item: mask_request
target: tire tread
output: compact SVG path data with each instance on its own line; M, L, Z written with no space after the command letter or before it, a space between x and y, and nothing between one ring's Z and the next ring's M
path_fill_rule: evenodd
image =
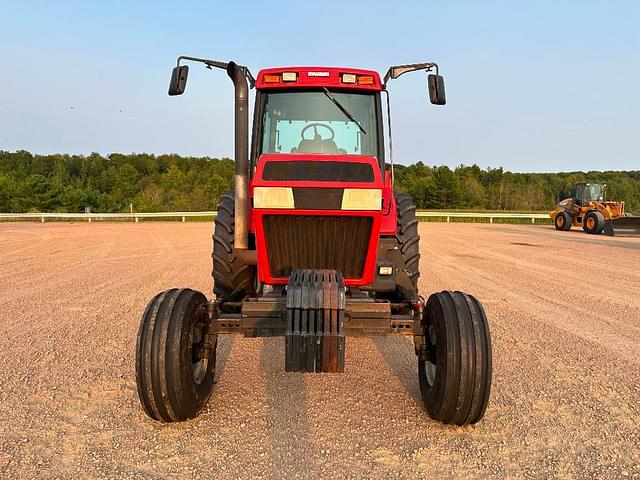
M418 231L418 221L416 215L416 208L410 195L403 192L395 192L395 196L397 215L397 231L396 236L405 265L405 270L409 272L409 276L412 282L415 291L417 294L418 279L420 276L419 266L420 258L420 249L419 245L420 237Z
M484 416L490 395L492 370L490 333L484 310L478 300L471 295L456 291L442 291L431 296L427 302L426 323L433 322L435 329L439 329L437 346L441 340L445 343L445 351L437 352L437 364L436 377L433 387L427 384L424 363L419 360L419 377L422 394L427 411L432 418L447 424L464 425L477 422Z
M156 420L167 422L180 421L195 417L205 406L211 392L215 370L215 352L203 385L195 389L191 384L195 384L190 376L191 365L184 362L183 354L188 346L183 343L188 337L185 333L185 319L190 315L194 315L198 305L206 302L206 298L202 293L189 289L170 289L155 296L148 304L143 314L138 332L136 350L136 378L138 394L143 409L148 416ZM190 314L187 309L193 309Z
M256 292L254 287L256 274L255 267L247 264L237 257L234 250L235 202L233 192L226 192L222 195L214 226L214 232L212 236L213 249L212 254L212 274L214 285L214 292L218 300L237 301Z

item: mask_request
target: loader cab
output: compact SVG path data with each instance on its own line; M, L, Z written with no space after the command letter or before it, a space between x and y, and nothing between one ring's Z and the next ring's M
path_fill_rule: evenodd
M338 156L373 156L377 158L380 170L384 172L384 149L380 78L376 72L350 69L307 67L269 69L260 71L257 78L250 167L251 176L254 175L258 161L263 154L318 154Z
M602 184L576 183L573 197L574 203L580 206L586 206L593 202L601 202L604 198L604 187Z

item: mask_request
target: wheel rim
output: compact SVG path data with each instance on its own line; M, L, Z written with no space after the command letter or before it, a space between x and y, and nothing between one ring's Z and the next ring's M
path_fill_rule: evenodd
M204 337L204 323L198 323L194 325L193 331L192 352L192 374L194 382L199 385L203 382L207 372L208 364L208 358L200 358L200 346Z
M589 218L587 221L587 226L590 230L594 228L595 222L593 218Z
M426 360L423 362L425 371L425 375L427 383L430 387L434 387L437 373L437 367L435 361L436 342L436 338L435 329L433 325L429 325L427 332L427 339L429 343L430 350L432 351L431 359Z
M559 227L563 227L564 225L564 217L562 215L558 215L557 218L557 223Z

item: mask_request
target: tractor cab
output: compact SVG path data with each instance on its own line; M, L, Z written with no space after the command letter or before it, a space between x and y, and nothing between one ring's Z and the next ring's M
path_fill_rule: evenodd
M251 164L254 168L263 154L318 154L342 156L371 156L377 159L380 169L384 169L384 143L382 133L381 82L377 72L342 68L293 67L289 68L260 70L256 83L256 99L254 117L254 128Z
M604 201L604 191L605 185L594 183L577 183L572 196L574 203L579 206L587 206L594 202L600 202Z

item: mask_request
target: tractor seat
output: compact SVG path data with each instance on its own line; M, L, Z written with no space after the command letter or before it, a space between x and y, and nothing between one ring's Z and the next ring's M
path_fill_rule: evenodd
M339 153L339 150L336 144L333 140L329 139L324 140L320 138L316 138L312 140L308 139L302 139L299 144L297 148L295 147L291 148L291 153Z

